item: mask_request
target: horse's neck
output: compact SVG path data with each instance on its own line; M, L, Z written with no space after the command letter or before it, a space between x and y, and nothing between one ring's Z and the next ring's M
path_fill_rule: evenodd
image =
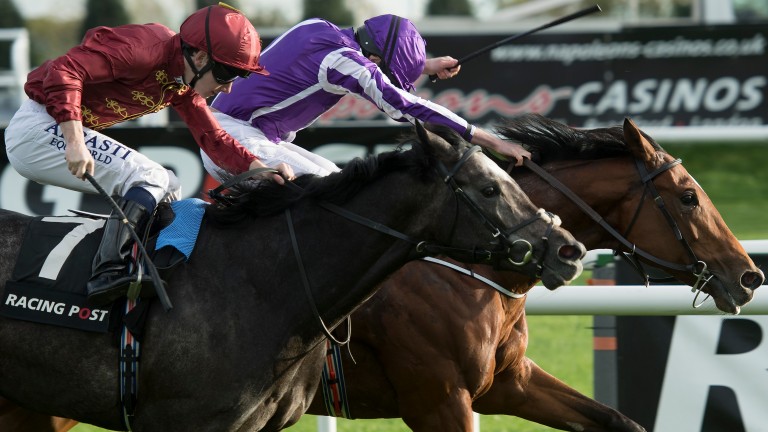
M294 213L293 221L295 225L299 243L319 252L315 257L308 254L303 258L318 307L324 317L328 317L328 325L333 326L365 300L371 297L384 279L405 264L415 249L416 242L424 238L426 226L418 225L434 218L419 217L414 208L424 208L419 197L425 195L414 188L407 194L393 193L391 188L386 188L379 193L371 192L355 198L343 207L353 214L414 238L413 245L392 235L378 233L366 224L352 222L344 216L319 208L313 204L298 207ZM295 261L285 269L294 273L299 271Z

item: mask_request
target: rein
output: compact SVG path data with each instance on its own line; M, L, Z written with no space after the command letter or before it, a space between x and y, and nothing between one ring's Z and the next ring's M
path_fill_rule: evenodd
M482 282L503 294L511 298L516 299L524 298L527 293L518 293L508 290L492 280L480 275L473 271L456 265L452 263L432 257L423 257L422 260L441 265L463 274L469 276Z
M603 217L596 212L585 202L561 182L538 165L528 159L524 159L524 165L543 179L568 198L593 220L631 252L614 251L623 258L644 278L646 287L652 281L649 275L644 270L637 256L642 257L659 266L673 270L689 272L697 278L692 288L692 292L696 292L693 307L698 308L702 303L695 304L699 294L713 276L708 270L706 263L697 259L695 254L683 236L678 226L672 218L654 184L653 179L658 175L681 163L680 158L666 163L649 174L643 162L639 160L635 160L641 179L641 183L652 193L653 199L673 230L677 239L683 246L695 263L684 265L664 260L638 248L625 237L629 232L637 218L643 203L643 199L641 199L632 222L625 235L621 234L606 222Z
M472 146L462 156L458 163L457 163L450 172L442 163L437 164L439 173L443 178L444 183L451 187L455 195L463 200L466 205L481 219L483 224L490 230L494 238L498 238L508 246L507 253L507 259L512 265L521 266L529 262L532 257L532 245L527 241L522 239L518 239L510 243L507 238L509 234L518 230L538 220L537 216L512 227L508 232L503 232L498 226L488 219L486 215L474 201L468 196L464 192L456 182L454 176L467 160L475 153L483 149L479 146ZM515 261L508 255L516 244L522 244L527 250L520 261ZM440 251L432 249L432 252L440 253ZM487 258L490 260L491 256Z

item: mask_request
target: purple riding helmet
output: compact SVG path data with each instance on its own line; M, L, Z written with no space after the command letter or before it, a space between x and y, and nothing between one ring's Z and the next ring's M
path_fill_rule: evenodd
M390 79L396 86L407 91L413 91L413 84L422 73L425 64L426 56L425 51L426 43L414 25L410 20L394 15L388 14L374 17L365 21L363 25L356 29L357 39L366 56L374 54L382 59L379 67Z

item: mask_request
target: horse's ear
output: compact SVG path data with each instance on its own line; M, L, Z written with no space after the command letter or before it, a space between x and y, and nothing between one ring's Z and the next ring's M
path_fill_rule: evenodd
M415 125L418 138L420 142L427 151L434 155L447 152L448 151L450 155L455 153L455 149L443 138L427 129L424 124L416 120Z
M628 148L635 158L645 161L649 161L653 160L656 154L656 150L653 145L644 137L640 130L630 118L625 118L623 125L623 131L625 140Z
M429 134L429 133L425 128L423 124L419 121L415 121L415 127L417 134L417 136L422 144L428 144L430 139Z

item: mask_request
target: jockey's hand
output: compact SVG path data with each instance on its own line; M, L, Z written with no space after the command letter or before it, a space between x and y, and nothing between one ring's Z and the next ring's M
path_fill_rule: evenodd
M444 57L439 57L427 59L422 73L428 75L436 75L440 79L448 79L454 77L459 73L461 66L457 65L458 61L450 56L442 56Z
M65 157L68 169L73 175L82 180L85 180L85 174L86 172L92 176L94 175L95 166L95 162L92 155L87 149L84 144L79 146L68 143L65 152Z
M95 168L95 162L92 155L85 145L82 125L80 121L71 120L60 124L66 144L65 153L65 159L67 163L67 168L73 175L82 180L85 180L85 172L93 176Z
M268 173L262 174L254 178L258 179L258 177L269 176L270 179L281 185L285 185L285 180L293 180L295 177L293 170L291 166L285 163L281 163L272 169L278 170L278 173ZM260 168L271 168L256 158L249 166L249 170Z
M296 176L292 167L286 163L279 163L275 168L280 172L281 178L290 181L294 180ZM285 182L281 183L282 184Z
M514 142L508 141L500 140L502 144L501 150L499 153L511 158L514 158L515 162L514 166L523 166L523 158L531 159L531 153L519 144Z
M515 160L515 166L522 166L524 158L531 159L531 153L517 143L503 140L496 136L489 133L482 129L477 128L471 143L483 146L496 153Z

